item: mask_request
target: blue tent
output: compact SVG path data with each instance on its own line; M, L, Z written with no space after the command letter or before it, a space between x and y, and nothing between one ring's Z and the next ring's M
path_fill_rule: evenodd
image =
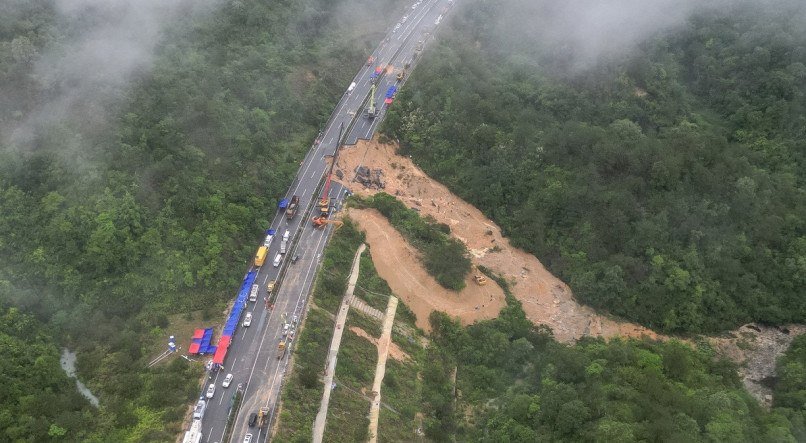
M280 209L285 209L287 208L289 203L289 199L287 198L283 198L279 203L278 205Z

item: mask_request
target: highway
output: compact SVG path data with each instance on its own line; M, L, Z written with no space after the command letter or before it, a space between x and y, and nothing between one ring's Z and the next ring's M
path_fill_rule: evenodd
M432 36L438 18L447 12L454 0L422 0L406 7L400 21L389 32L373 54L374 63L363 65L353 80L356 86L344 93L325 127L305 157L287 195L289 199L296 194L300 199L300 206L293 220L287 220L283 212L278 211L271 224L276 233L262 268L251 266L247 271L257 270L255 282L261 286L257 302L250 302L245 311L254 313L250 327L243 327L243 317L235 333L222 369L212 374L206 384L215 383L217 391L209 401L202 422L202 442L223 442L227 419L233 396L239 385L244 397L237 417L232 426L231 442L241 443L248 432L253 435L252 442L268 441L267 428L248 427L248 416L262 407L269 407L271 420L277 419L274 414L293 344L284 352L277 351L285 323L292 323L292 330L302 318L327 239L333 228L329 225L322 229L313 229L308 209L316 210L315 203L321 197L316 193L330 165L326 157L333 155L339 144L340 130L345 129L342 139L348 144L371 137L385 113L384 97L389 86L397 84L399 88L405 81L398 83L395 74L407 63L411 64L407 76L420 58L414 56ZM379 80L375 98L379 108L379 115L371 120L362 114L371 86L370 77L378 66L385 68ZM274 310L265 308L266 283L283 274L277 290ZM279 251L281 237L288 229L292 242L279 267L274 267L272 262ZM335 207L340 209L346 190L334 181L328 195L335 199ZM220 383L229 372L235 376L229 388L223 388ZM295 264L290 261L295 255L299 257Z

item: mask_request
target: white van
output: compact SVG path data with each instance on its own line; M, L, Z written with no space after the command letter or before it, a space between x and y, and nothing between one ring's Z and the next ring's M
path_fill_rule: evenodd
M257 299L258 292L259 288L259 284L254 284L251 289L249 300L251 302L255 302Z
M287 249L287 243L289 243L285 240L284 239L281 243L280 248L280 254L285 254Z
M273 262L273 266L275 267L279 267L280 264L282 259L282 255L278 253L275 258Z
M356 83L354 82L352 82L348 88L347 91L348 93L352 92L355 88L356 87Z
M290 237L290 231L288 230L286 230L283 236L283 241L288 241Z

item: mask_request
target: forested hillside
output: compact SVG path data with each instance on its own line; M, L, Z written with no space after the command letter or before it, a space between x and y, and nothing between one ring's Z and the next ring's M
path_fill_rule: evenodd
M404 88L389 113L383 129L430 174L494 219L515 243L534 254L567 283L581 301L661 331L683 333L722 331L751 320L774 324L806 321L806 191L806 3L793 1L721 2L722 7L698 11L676 26L659 27L627 49L594 57L569 39L584 31L572 18L584 16L585 2L571 2L570 20L552 24L550 14L565 4L540 1L465 1ZM637 14L601 36L594 46L604 47L650 22ZM566 27L557 35L541 34L545 26Z
M778 402L782 407L765 412L742 387L732 363L718 359L707 349L693 350L687 345L676 341L662 342L584 339L572 347L559 344L546 331L536 329L526 318L518 302L511 298L498 319L463 328L442 313L432 313L433 340L423 373L423 401L426 420L426 435L435 441L501 442L568 441L625 442L644 441L697 442L792 442L806 440L806 411L792 396ZM802 368L798 370L792 381L803 385ZM786 359L795 361L802 352L792 350ZM787 368L793 368L798 364L785 362Z
M4 2L0 9L0 268L0 304L18 306L49 325L59 343L79 352L78 373L100 398L102 411L86 425L74 420L55 420L71 441L172 441L191 399L197 394L197 369L180 359L157 370L145 370L155 340L164 341L170 332L169 314L201 309L209 319L232 297L255 245L302 158L353 75L388 27L388 10L401 10L396 1L336 1L136 2L133 7L178 4L171 20L154 39L153 53L143 57L123 81L111 81L119 55L132 48L103 46L109 42L91 42L109 62L95 84L87 85L72 65L63 78L42 68L52 60L81 59L88 45L71 46L77 35L127 11L114 8L127 2L86 1L61 4L48 0ZM27 405L21 414L3 414L3 431L30 425ZM36 432L2 435L16 441L43 441ZM15 372L4 372L6 384L15 386L29 379ZM4 396L3 404L26 399ZM53 373L54 382L62 386L62 374ZM75 98L77 83L86 88ZM51 336L41 339L52 348Z

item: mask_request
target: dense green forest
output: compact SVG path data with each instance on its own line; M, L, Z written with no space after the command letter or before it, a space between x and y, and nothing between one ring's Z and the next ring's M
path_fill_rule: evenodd
M397 1L280 1L194 2L199 11L182 15L164 29L154 50L153 65L138 71L126 85L98 84L95 89L104 100L83 97L75 113L32 126L29 138L14 138L11 133L71 89L71 83L49 82L39 71L47 56L71 56L73 36L98 24L92 8L72 22L52 0L12 1L0 5L0 257L0 305L14 305L48 325L51 335L38 335L31 325L32 342L42 350L43 377L36 386L52 385L56 405L63 400L67 383L49 359L57 342L78 352L78 374L101 400L101 411L79 420L86 406L78 400L72 410L41 412L45 418L29 434L19 430L31 424L31 408L37 407L26 399L28 375L3 371L6 389L21 396L4 397L1 440L46 441L38 427L51 423L71 441L172 441L193 397L198 394L197 378L201 370L180 359L154 370L144 369L156 342L165 340L170 333L169 314L202 309L211 323L237 289L243 270L300 161L352 76L389 26L389 10L402 10Z
M721 331L751 320L774 324L806 321L806 191L806 2L735 2L693 15L684 25L656 32L629 51L580 68L568 47L533 37L541 28L523 23L552 9L543 1L470 0L462 3L399 95L384 124L384 132L429 173L495 220L514 244L536 254L550 270L567 282L581 301L661 331L683 333Z
M75 381L69 379L59 365L60 351L53 343L53 338L41 323L31 316L22 313L14 307L3 311L0 317L0 347L4 353L0 368L0 387L2 391L0 407L0 441L55 441L59 440L78 441L92 434L101 419L94 412L90 404L76 389Z
M689 345L674 341L664 343L651 341L584 339L573 346L562 345L552 339L550 331L535 328L526 318L518 302L508 294L508 305L497 319L476 324L466 328L441 313L432 313L432 341L423 371L423 399L427 436L436 441L522 442L545 441L588 441L611 442L654 441L691 442L710 441L751 442L793 442L806 440L806 411L801 403L767 412L744 390L732 363L717 359L706 347L694 351ZM800 365L799 382L802 388L802 352L792 350L787 358L800 361L789 365Z

